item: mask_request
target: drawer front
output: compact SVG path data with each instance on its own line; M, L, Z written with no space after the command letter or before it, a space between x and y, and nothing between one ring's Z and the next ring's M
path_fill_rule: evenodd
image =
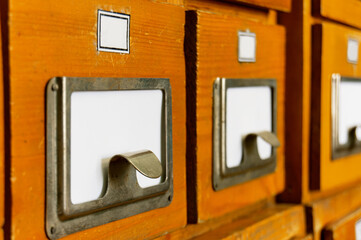
M191 210L189 215L190 221L197 222L216 217L269 197L270 198L284 189L284 105L284 55L285 33L283 27L264 25L248 21L235 17L191 11L187 13L186 25L187 92L188 129L189 133L187 157L187 164L189 168L189 200L188 205ZM248 79L249 85L254 85L268 79L273 79L277 89L275 104L277 109L275 130L280 142L280 146L275 152L277 156L276 167L266 174L252 178L252 180L237 179L235 184L226 184L222 187L216 186L212 168L214 172L215 151L211 154L216 145L220 145L222 141L216 141L214 122L216 113L212 104L216 104L214 88L216 79L225 78L226 82L231 81L236 82ZM256 43L255 58L249 62L238 62L238 32L247 30L256 36Z
M312 5L313 3L312 9L314 14L341 22L361 29L361 2L357 0L345 0L341 3L336 0L313 0Z
M276 1L268 0L228 0L232 2L237 2L260 6L262 7L269 8L277 10L286 12L290 12L291 10L291 0L274 0Z
M326 226L324 232L325 240L339 240L344 239L357 240L361 239L361 210L360 208L343 217L338 220L331 223Z
M360 113L357 101L358 94L351 88L358 89L361 85L361 67L360 59L352 61L360 57L360 47L356 47L361 41L361 32L334 24L324 23L313 26L312 47L312 92L311 125L310 186L312 190L328 190L348 184L361 179L360 166L360 148L358 143L352 144L355 134L348 136L351 132L353 126L357 126L361 124ZM344 116L349 116L346 120Z
M4 55L2 45L3 41L1 28L3 23L3 18L1 18L1 12L0 14L0 193L2 197L0 199L0 226L4 226L4 204L5 198L4 187L5 189L4 182L5 176L4 159L5 154L4 151L4 140L5 136L4 131L5 133L4 120L4 108L3 110L4 102L4 94L3 96L4 84L3 86L4 81L3 76L4 76L3 61L3 57ZM4 238L3 228L1 228L0 233L0 239Z
M144 239L184 226L186 222L185 135L185 72L183 48L184 26L184 9L179 6L140 0L132 1L63 1L50 1L46 2L39 0L22 2L10 1L9 7L10 53L11 138L11 159L12 167L11 176L12 202L11 206L12 222L12 239L26 239L30 237L38 239L46 239L45 224L46 205L45 198L46 161L45 108L45 92L47 81L56 76L97 78L141 78L164 79L168 79L171 87L172 103L171 123L173 124L173 194L170 205L141 213L102 225L68 235L67 239L89 238ZM99 9L130 15L129 54L97 51L97 17ZM102 81L97 79L100 85ZM107 84L111 88L115 86ZM84 89L90 86L84 85Z

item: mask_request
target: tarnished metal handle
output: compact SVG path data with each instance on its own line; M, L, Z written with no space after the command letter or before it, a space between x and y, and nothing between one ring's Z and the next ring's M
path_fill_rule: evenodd
M259 155L257 141L257 137L261 137L262 139L268 143L273 147L279 147L280 143L277 137L274 133L266 131L260 131L262 132L252 133L248 134L244 139L243 144L244 151L243 152L243 156L244 162L241 164L242 168L247 169L253 168L259 166L266 164L266 161L261 159Z
M132 152L116 155L112 157L110 161L118 161L123 159L124 160L128 162L137 170L142 174L147 177L152 178L157 178L161 176L162 172L162 167L160 162L156 156L152 151L148 150L142 150L140 151Z
M361 141L361 125L356 126L352 127L349 131L349 138L350 146L353 147L355 145L360 143Z
M136 175L136 171L138 171L145 176L151 178L157 178L161 176L163 171L162 166L160 162L153 152L146 150L141 150L141 151L125 153L113 156L109 161L108 171L107 186L103 199L111 203L119 201L119 199L130 200L143 195L146 190L141 188L138 183Z

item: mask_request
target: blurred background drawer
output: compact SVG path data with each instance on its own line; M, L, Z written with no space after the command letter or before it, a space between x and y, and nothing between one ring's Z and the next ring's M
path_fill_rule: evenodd
M341 88L333 83L335 76L359 78L359 81L354 81L361 84L361 65L360 60L353 62L349 61L348 51L351 50L352 56L360 56L360 48L350 48L350 40L358 44L361 42L361 31L359 31L338 25L324 22L313 26L312 37L312 95L311 118L311 142L310 175L310 186L312 190L328 190L347 185L361 179L361 173L359 170L361 166L360 158L361 154L357 151L353 151L353 146L348 150L342 151L346 154L341 155L335 152L338 148L333 142L341 143L337 134L343 134L347 136L348 132L339 125L338 118L339 114L344 114L348 107L352 111L359 112L358 103L354 102L354 106L341 106L341 101L350 96L337 94L333 91L341 92ZM355 123L361 124L361 119L356 115ZM347 138L351 141L351 135ZM355 150L360 149L356 145ZM334 107L334 113L331 112Z
M284 120L284 57L285 33L283 27L257 23L238 17L221 14L214 14L198 11L188 11L186 19L186 42L187 82L187 102L188 148L187 152L188 202L188 217L190 222L201 222L208 219L214 218L267 198L271 198L284 189ZM224 189L214 190L214 184L212 172L214 157L212 150L215 144L212 139L214 115L213 108L213 86L217 78L248 79L251 83L253 79L275 79L277 87L277 120L276 133L281 144L277 151L277 166L273 172L254 179L230 186ZM238 31L248 31L256 35L256 62L238 62Z
M349 214L342 217L334 222L327 225L324 230L324 239L327 240L343 240L341 239L355 240L360 239L361 235L361 208L360 208Z
M336 0L312 0L312 10L313 14L317 15L337 21L349 25L359 28L361 28L361 2L358 0L346 0L342 1L342 3Z

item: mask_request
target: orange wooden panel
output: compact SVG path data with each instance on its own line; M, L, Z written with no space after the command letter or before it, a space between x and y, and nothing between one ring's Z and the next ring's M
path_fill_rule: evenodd
M189 183L188 188L188 206L190 210L190 221L199 222L222 215L234 210L273 196L284 189L284 160L283 153L285 145L284 138L284 114L283 110L284 102L284 30L281 26L259 24L233 16L212 14L197 11L187 13L186 43L189 48L187 52L187 73L188 131L188 154L187 158ZM216 77L237 78L277 78L277 105L278 111L277 120L277 134L281 142L281 146L277 151L277 168L275 172L255 180L247 182L217 192L212 189L212 104L213 84ZM237 55L237 30L248 29L257 34L257 46L256 63L239 63Z
M304 208L300 206L282 204L278 205L268 203L267 205L259 206L255 209L250 208L245 212L236 211L216 219L212 219L203 223L187 225L184 229L181 229L158 238L156 240L174 240L197 239L232 239L235 237L240 237L236 239L259 239L259 237L269 236L274 238L266 238L269 239L289 239L294 236L304 236L306 232L305 227L306 222ZM282 228L274 226L282 226Z
M347 42L350 37L361 41L361 31L356 30L334 24L326 23L314 26L313 37L313 47L312 84L313 90L312 95L311 140L310 179L312 189L327 190L345 185L361 179L361 173L359 170L361 166L360 158L361 154L350 155L336 160L332 160L331 151L332 130L331 105L331 77L333 73L338 73L342 76L355 77L361 77L361 62L354 64L347 62ZM361 54L361 49L359 49L359 57Z
M277 205L272 208L264 209L261 211L252 213L247 217L238 219L230 224L221 227L194 239L200 240L215 239L231 240L244 239L268 239L287 240L292 237L306 233L305 222L306 224L304 208L301 206L294 206L296 207L281 205Z
M339 193L326 198L321 199L313 202L306 205L307 219L310 225L310 230L313 232L315 240L320 240L322 231L326 225L331 223L339 219L361 207L361 186L360 184L356 186Z
M55 76L104 77L153 77L170 78L173 98L173 142L174 198L169 207L154 210L71 235L66 239L145 239L186 225L185 139L185 73L183 47L184 31L184 9L178 6L143 0L80 0L75 2L71 0L59 1L30 0L20 1L11 0L9 4L10 44L10 69L11 165L11 182L12 198L11 213L12 221L11 230L13 239L45 239L45 156L44 108L45 100L45 87L48 80ZM130 54L121 54L101 52L96 52L97 32L97 9L110 10L116 12L131 14L130 31Z
M312 234L308 234L305 236L300 236L289 239L291 240L313 240L313 238Z
M4 90L3 81L4 83L3 74L4 74L3 69L3 62L2 41L2 24L1 24L3 20L1 17L1 10L0 13L0 229L1 227L0 235L0 239L3 239L4 235L2 230L4 223L4 202L5 198L4 189L4 161L5 157L4 146L4 107Z
M257 5L262 7L269 8L286 12L289 12L291 9L291 0L227 0L229 1L241 3L244 3L253 5Z
M318 15L344 23L350 25L354 26L361 29L361 2L358 0L344 0L341 2L337 0L313 0L313 4L312 9L314 14Z
M349 214L334 222L329 224L325 227L324 232L325 240L343 240L345 239L350 240L354 240L356 239L355 230L355 225L361 218L361 208L358 209L350 214Z

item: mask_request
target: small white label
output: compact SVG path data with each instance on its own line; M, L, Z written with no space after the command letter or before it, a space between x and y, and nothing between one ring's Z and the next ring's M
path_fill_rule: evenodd
M355 225L355 239L357 240L361 240L361 219L357 221Z
M358 40L354 39L348 39L347 56L347 60L348 62L357 64L358 60L359 44Z
M129 53L129 36L130 16L125 14L104 11L102 10L98 10L98 51L110 52L125 53Z
M256 60L256 37L255 33L238 31L238 61L241 62L255 62Z

